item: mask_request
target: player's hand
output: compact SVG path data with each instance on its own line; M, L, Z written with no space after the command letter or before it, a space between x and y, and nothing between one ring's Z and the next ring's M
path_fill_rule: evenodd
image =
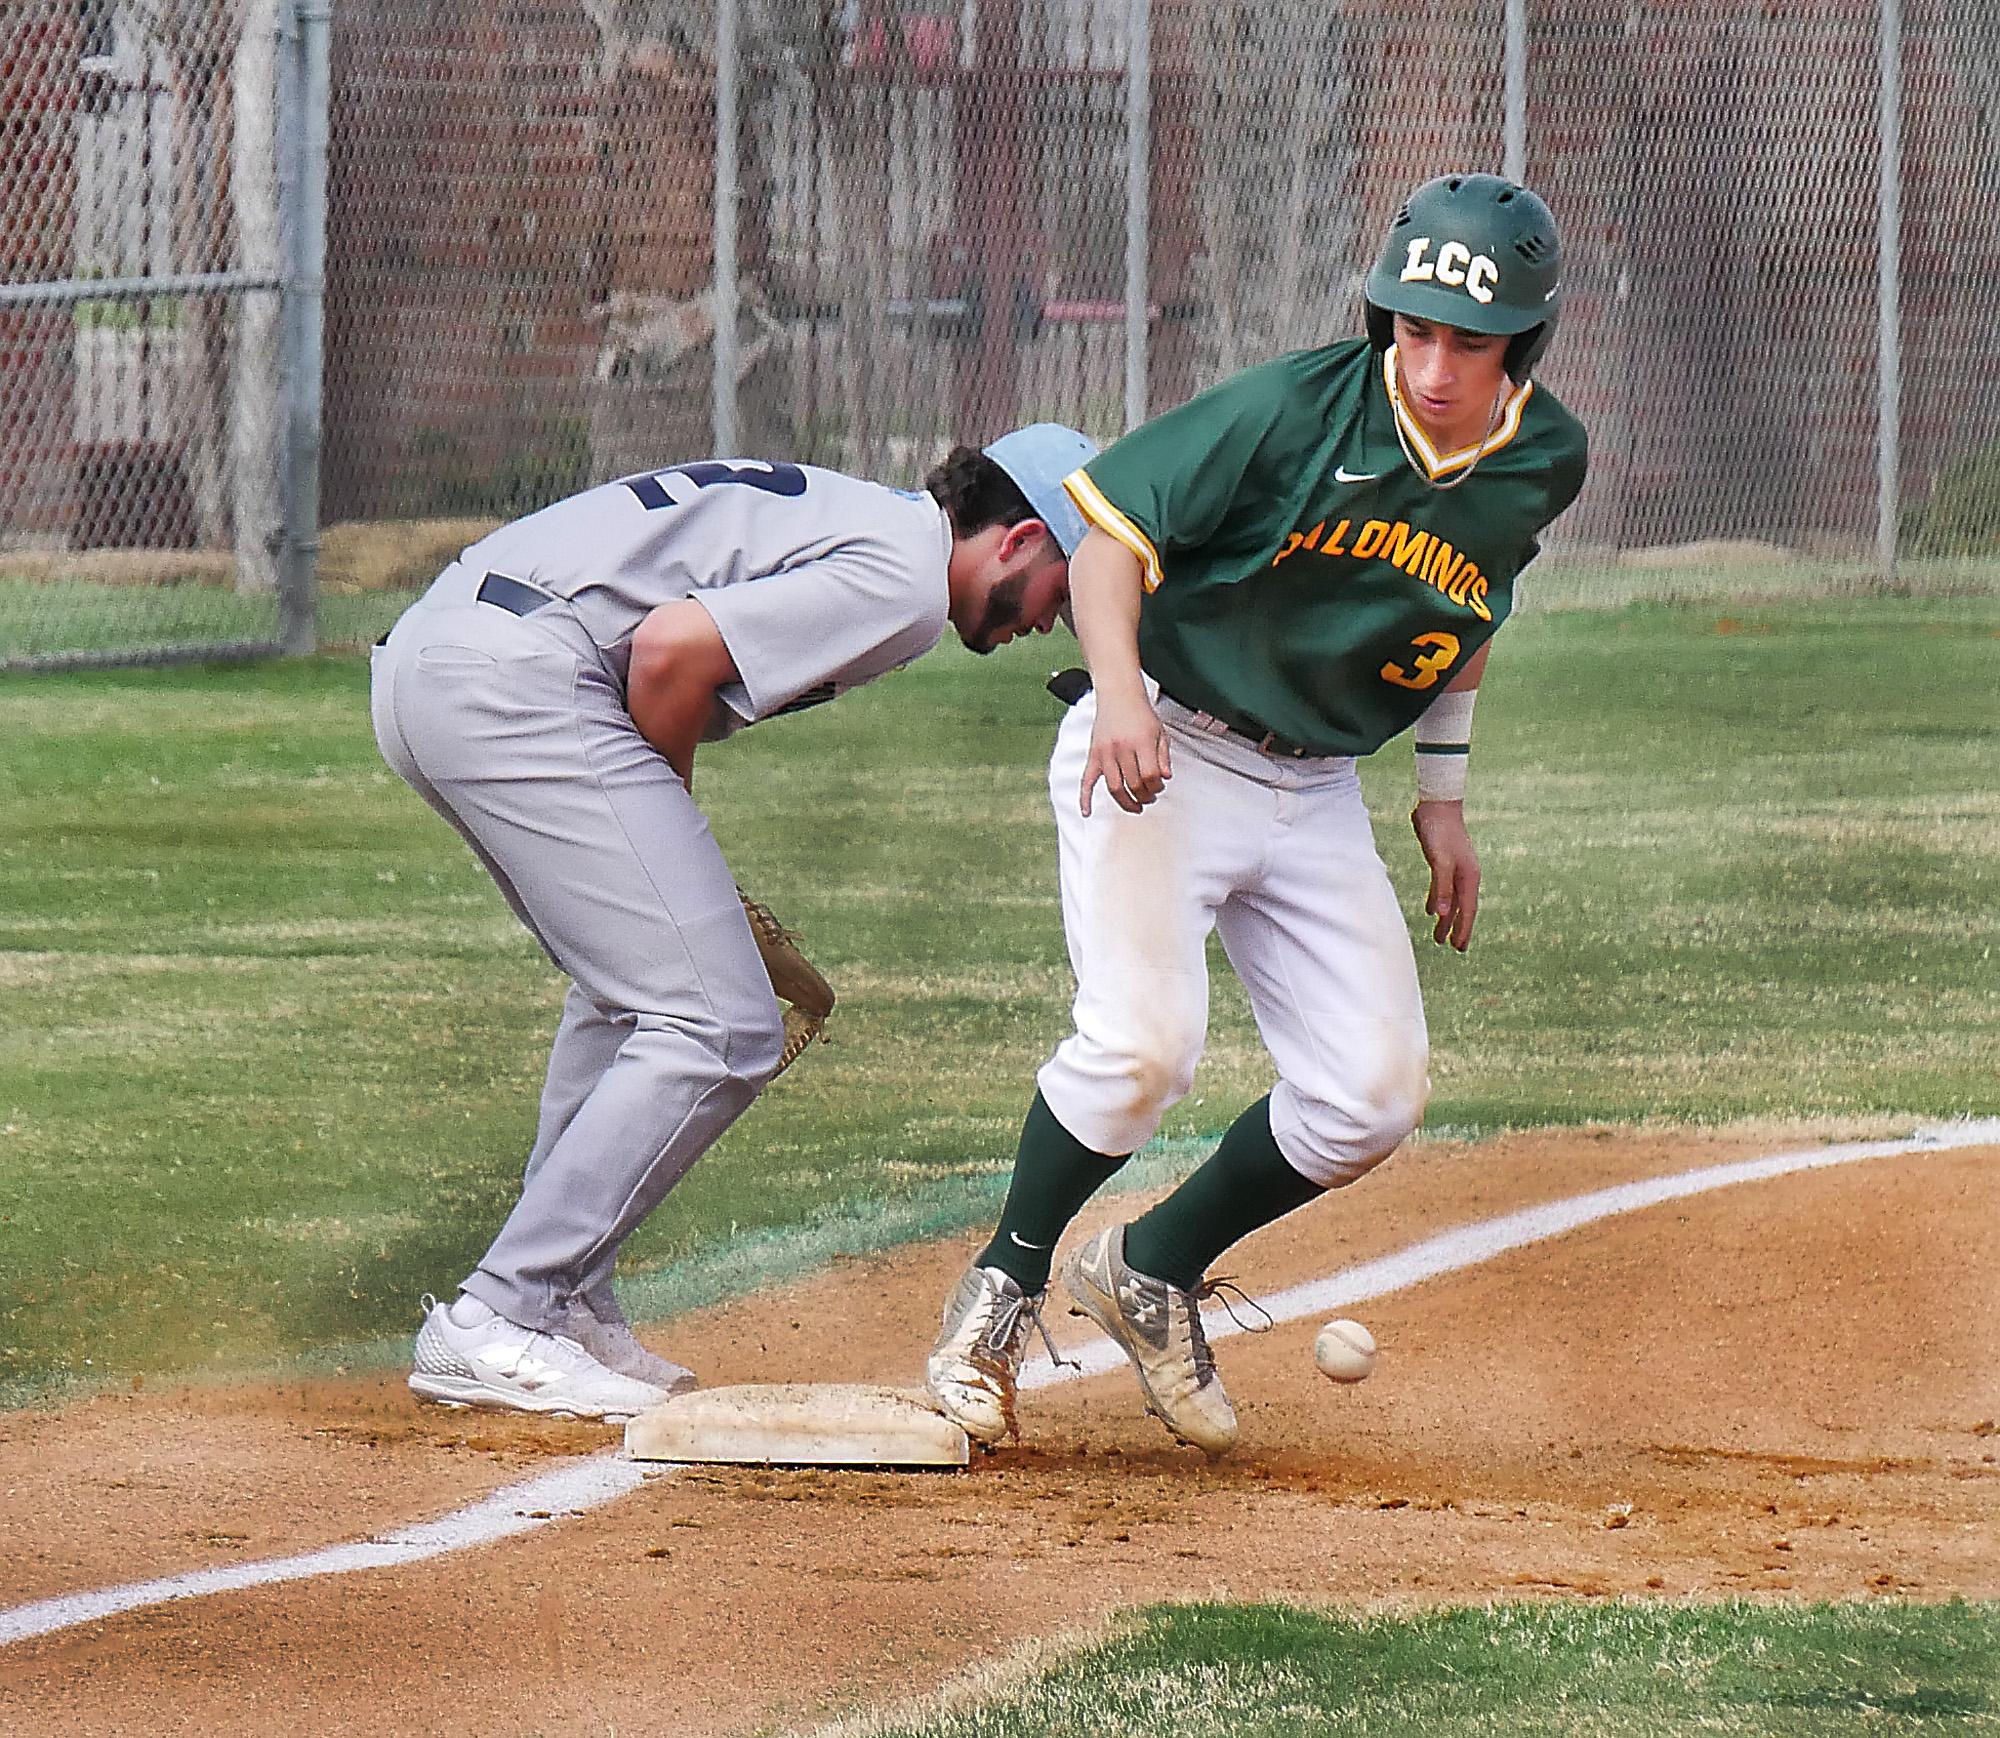
M1448 943L1463 954L1468 947L1477 913L1480 870L1477 855L1466 829L1462 802L1420 801L1411 813L1412 826L1430 868L1430 887L1424 910L1434 918L1433 941L1440 944Z
M1090 816L1093 788L1101 777L1108 795L1123 809L1134 814L1158 798L1171 774L1169 737L1143 692L1132 702L1108 702L1100 690L1092 738L1080 789L1080 814Z

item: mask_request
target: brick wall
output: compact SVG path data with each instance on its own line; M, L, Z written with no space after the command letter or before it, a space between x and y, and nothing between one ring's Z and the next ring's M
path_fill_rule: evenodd
M607 399L619 396L620 380L598 378L611 299L688 297L707 287L712 123L705 71L662 49L626 44L611 65L584 6L523 0L444 0L416 15L398 0L348 0L335 10L333 152L330 164L326 485L327 517L522 511L587 481Z
M712 116L708 43L665 38L606 44L581 0L344 0L337 9L328 319L327 515L521 511L596 476L706 449ZM1872 536L1874 441L1874 0L1832 0L1718 18L1711 0L1650 0L1635 28L1623 0L1569 0L1559 12L1538 4L1531 56L1530 176L1557 208L1567 246L1564 329L1546 374L1594 430L1595 482L1564 534L1621 545L1736 534L1855 548ZM1992 284L2000 274L1991 114L1961 64L1932 46L1955 0L1911 0L1906 138L1906 482L1919 493L1945 458L2000 431L1990 367ZM1334 250L1358 275L1414 171L1496 165L1501 89L1496 9L1484 0L1436 0L1418 27L1405 0L1350 0L1342 76L1357 169L1319 192L1304 250ZM1155 21L1154 296L1177 313L1155 332L1153 398L1163 405L1194 389L1203 280L1191 41L1200 0L1161 0ZM834 383L778 395L801 426L862 411L817 398ZM744 203L746 295L758 298L758 188ZM960 189L960 234L970 225L963 149L931 167L939 185ZM913 399L860 407L883 421L955 414ZM752 450L782 450L798 428L756 425ZM1070 287L1085 268L1052 256L1045 277ZM780 76L750 43L749 81ZM1076 384L1092 401L1116 397L1110 378ZM892 365L867 363L855 379L895 379ZM926 377L908 392L950 391Z

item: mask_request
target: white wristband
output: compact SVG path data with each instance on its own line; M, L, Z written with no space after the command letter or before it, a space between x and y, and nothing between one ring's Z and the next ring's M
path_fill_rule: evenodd
M1471 722L1477 695L1477 688L1442 693L1415 724L1417 801L1463 801L1467 784Z
M1469 745L1472 720L1478 688L1445 692L1437 697L1415 723L1414 734L1420 751L1428 750L1433 745L1464 747Z

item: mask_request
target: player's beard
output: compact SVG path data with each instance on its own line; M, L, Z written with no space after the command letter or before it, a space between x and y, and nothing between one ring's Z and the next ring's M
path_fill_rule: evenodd
M1010 628L1021 628L1021 613L1032 574L1025 570L999 580L988 594L984 610L972 633L964 636L964 642L975 654L986 655L996 650L1000 633Z

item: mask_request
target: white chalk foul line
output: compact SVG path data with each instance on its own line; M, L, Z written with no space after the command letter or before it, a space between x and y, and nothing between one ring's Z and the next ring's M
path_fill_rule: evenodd
M437 1520L297 1556L211 1569L51 1598L0 1612L0 1646L140 1608L232 1590L409 1563L509 1537L606 1503L640 1486L647 1472L613 1451L574 1460ZM2000 1143L2000 1117L1925 1128L1905 1139L1838 1145L1720 1165L1613 1187L1527 1209L1434 1236L1399 1252L1278 1293L1263 1304L1279 1323L1380 1297L1596 1221L1727 1186L1882 1157ZM1034 1390L1119 1369L1124 1356L1107 1340L1095 1339L1060 1368L1041 1356L1023 1367L1021 1387ZM1218 1340L1242 1330L1225 1315L1204 1314L1209 1336Z
M1723 1187L1869 1159L2000 1142L2000 1117L1920 1129L1906 1139L1838 1145L1713 1166L1621 1185L1541 1205L1434 1236L1395 1253L1286 1290L1259 1302L1276 1323L1379 1297L1603 1219ZM1056 1367L1043 1355L1023 1366L1020 1387L1038 1390L1064 1380L1082 1379L1122 1367L1125 1354L1101 1337L1074 1352L1074 1366ZM1204 1327L1211 1341L1245 1331L1225 1313L1211 1306L1203 1312Z
M396 1530L368 1540L331 1547L291 1557L221 1567L57 1597L0 1612L0 1646L135 1609L237 1589L404 1564L482 1544L538 1528L566 1514L581 1513L637 1488L647 1474L640 1466L608 1453L566 1462L553 1471L509 1487L440 1519Z

